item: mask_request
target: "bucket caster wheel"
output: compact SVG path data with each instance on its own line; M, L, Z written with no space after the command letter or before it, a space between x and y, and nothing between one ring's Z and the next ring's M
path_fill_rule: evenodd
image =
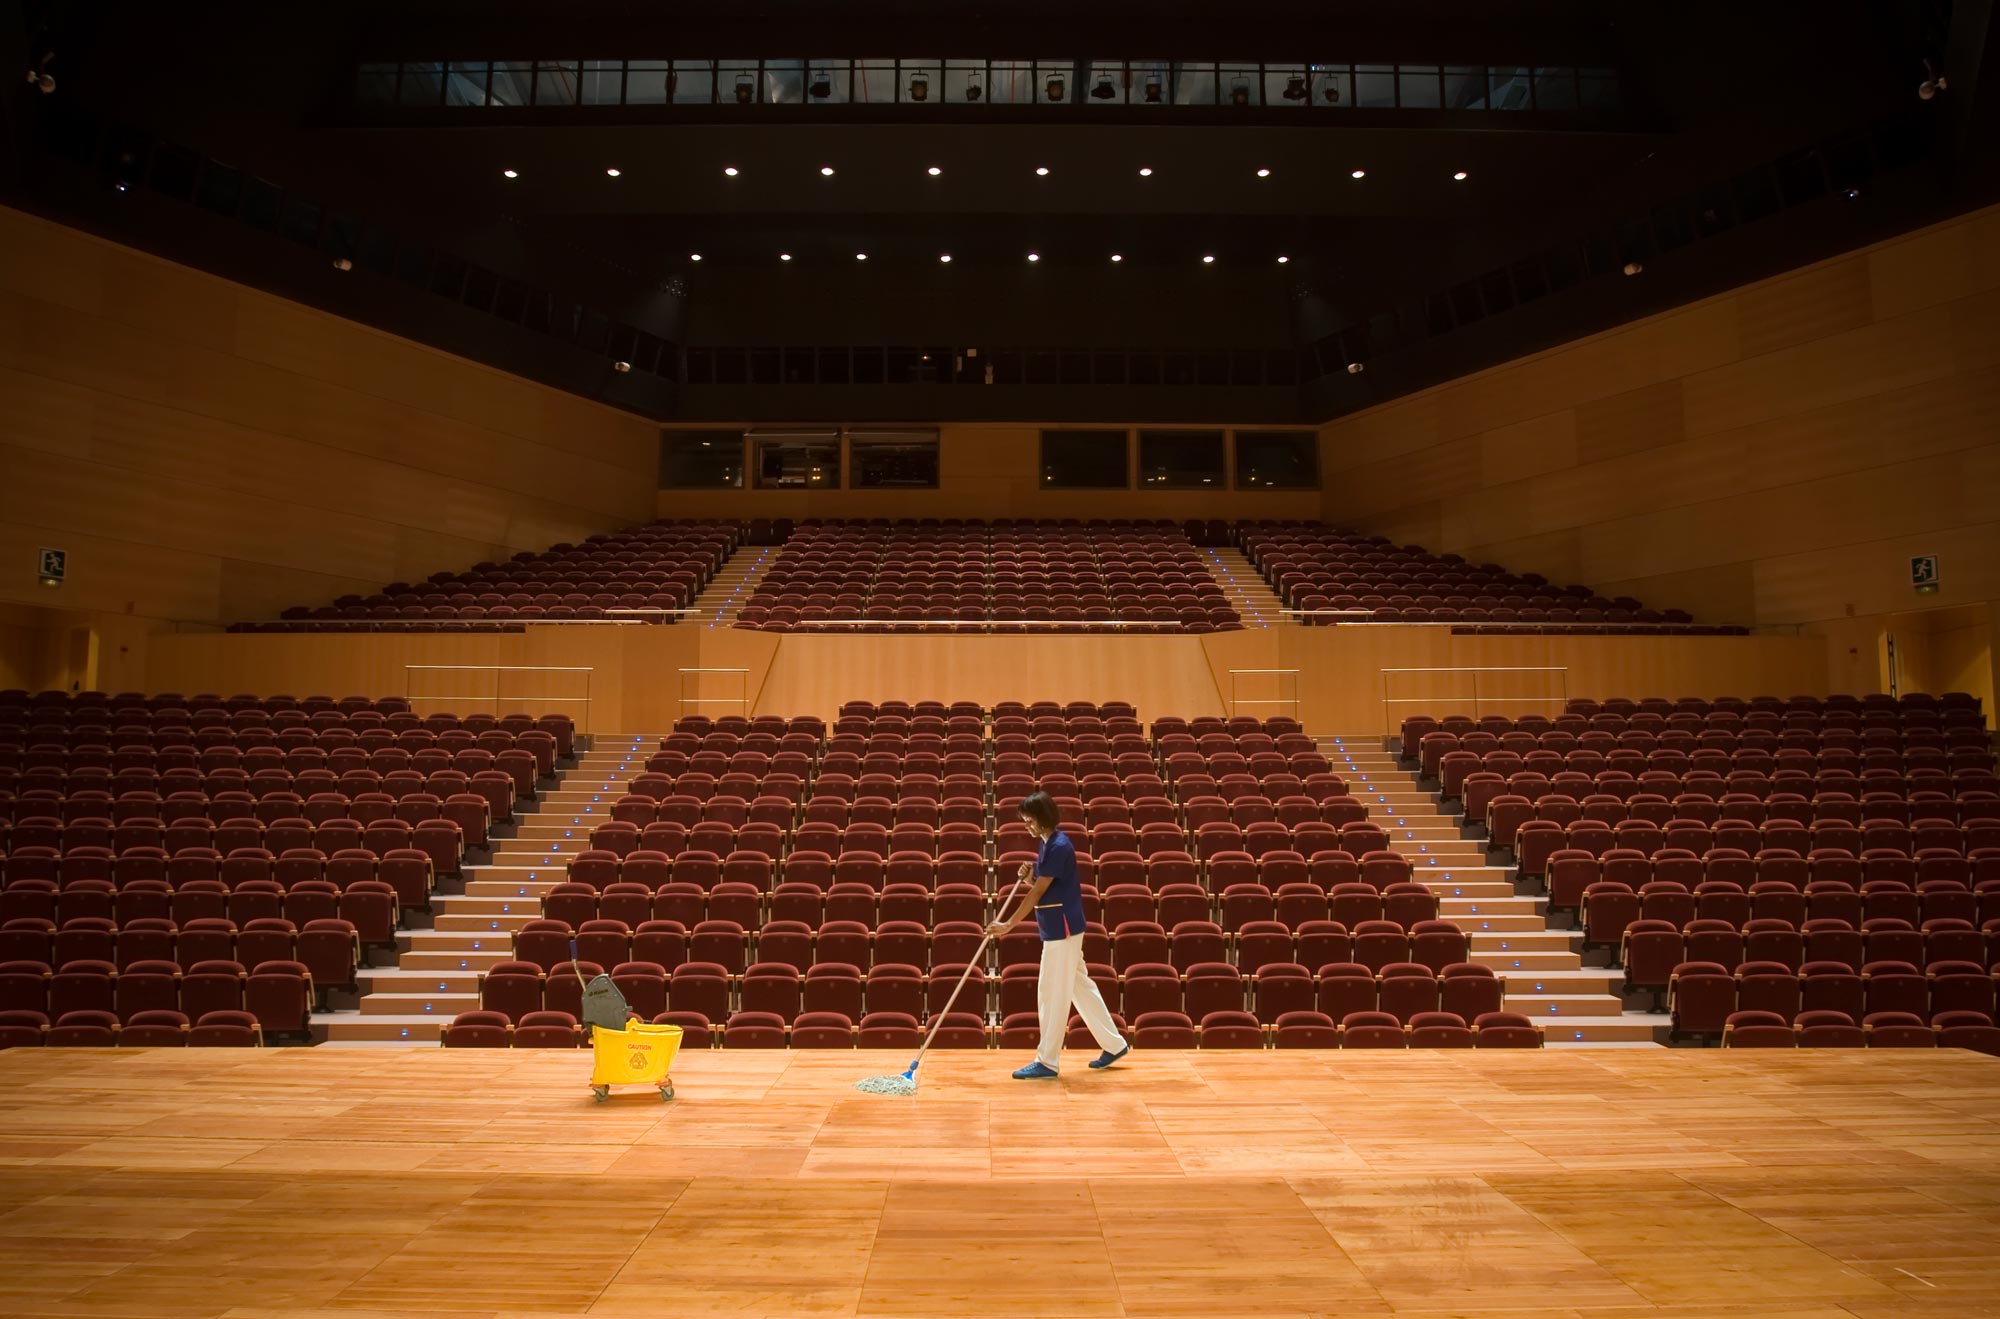
M595 1103L606 1103L610 1096L610 1085L596 1085L591 1087Z
M670 1101L675 1097L674 1087L670 1081L660 1083L658 1088L660 1097L663 1102Z

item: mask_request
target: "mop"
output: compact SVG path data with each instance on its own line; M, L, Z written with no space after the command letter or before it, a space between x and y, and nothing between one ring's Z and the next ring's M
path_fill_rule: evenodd
M886 1095L914 1095L917 1090L916 1074L924 1055L973 971L980 963L992 937L990 933L983 936L974 958L969 961L963 974L925 1037L915 1058L903 1073L865 1078L856 1083L855 1088L864 1093ZM1022 882L1018 879L1002 901L999 910L1004 914Z

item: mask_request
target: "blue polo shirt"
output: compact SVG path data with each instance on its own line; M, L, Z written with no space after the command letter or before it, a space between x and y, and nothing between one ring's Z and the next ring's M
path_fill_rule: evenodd
M1086 923L1074 847L1065 834L1059 830L1042 843L1036 865L1035 875L1049 877L1051 881L1036 905L1035 917L1043 941L1058 941L1085 931Z

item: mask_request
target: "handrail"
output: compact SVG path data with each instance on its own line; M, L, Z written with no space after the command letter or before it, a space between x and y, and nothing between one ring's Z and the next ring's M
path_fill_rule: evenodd
M1392 666L1379 669L1382 679L1382 704L1385 723L1391 725L1384 731L1395 732L1392 706L1399 704L1435 704L1442 701L1458 702L1470 699L1474 717L1479 716L1481 703L1504 702L1519 704L1566 704L1568 666ZM1470 674L1472 691L1469 698L1463 695L1396 698L1390 695L1391 675L1420 673ZM1558 675L1562 692L1555 696L1497 695L1481 693L1479 689L1480 674L1542 673Z
M680 682L679 708L709 704L722 704L735 705L745 714L749 714L748 685L749 668L742 667L688 666L677 669ZM739 678L739 694L734 697L706 697L688 695L690 678L694 677L699 688L699 675L716 675L733 674Z
M577 704L583 707L577 718L577 732L590 732L591 685L595 668L587 666L436 664L405 664L405 699L414 707L417 702L472 701L491 700L497 713L503 704L515 702L553 704ZM492 673L495 686L489 698L486 694L438 694L416 695L413 690L415 674L421 671L446 671ZM506 695L504 675L513 673L582 674L582 696Z
M1241 706L1290 706L1293 718L1299 717L1299 681L1301 670L1272 668L1266 669L1226 669L1230 682L1228 706L1230 714L1234 715ZM1238 679L1245 676L1277 677L1276 687L1282 693L1285 678L1290 677L1292 685L1292 693L1288 698L1282 695L1272 698L1243 698L1238 695Z

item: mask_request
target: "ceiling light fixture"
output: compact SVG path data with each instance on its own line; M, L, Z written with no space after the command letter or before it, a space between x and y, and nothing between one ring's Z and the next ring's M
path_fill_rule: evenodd
M790 253L780 253L780 260L783 262L789 262L793 259Z
M502 171L503 177L510 179L518 178L518 171L511 168L507 168Z
M1256 176L1260 178L1268 178L1272 171L1267 167L1261 167L1256 170Z
M738 177L739 171L737 167L732 165L724 167L723 172L727 177Z
M1360 362L1352 362L1346 365L1346 372L1351 375L1358 375L1363 373L1365 369L1365 365Z
M1463 170L1457 170L1452 176L1455 181L1464 181L1468 179L1469 175L1467 171Z
M830 166L821 166L819 173L824 177L830 177L834 175L835 171L834 167Z
M941 263L949 263L953 260L949 253L941 253L938 258Z
M1063 102L1066 98L1066 81L1062 75L1054 75L1047 78L1045 88L1047 100L1053 102Z
M1038 166L1035 170L1036 176L1047 176L1050 172L1047 166Z
M927 174L932 177L936 177L941 175L942 171L940 167L934 165L927 168Z
M734 86L734 96L737 103L742 104L751 104L755 98L755 76L747 71L736 75Z
M868 258L868 254L864 252L856 252L854 260L865 262Z
M605 172L608 177L617 178L621 176L621 170L616 167L607 167Z
M699 262L703 259L702 254L698 252L688 254L690 261Z
M1141 178L1152 177L1153 171L1151 166L1139 167L1138 173Z
M1366 169L1357 168L1351 171L1351 177L1356 180L1363 179L1366 175Z
M1302 101L1308 99L1307 81L1304 75L1295 73L1288 76L1285 88L1282 94L1284 99L1290 101Z
M1089 94L1092 99L1107 100L1115 99L1118 93L1117 88L1108 73L1101 73L1092 88Z
M1031 263L1039 262L1040 258L1038 253L1032 251L1027 254L1026 259Z
M910 79L908 85L908 92L910 99L914 102L926 102L928 98L928 73L923 71L917 71Z
M1290 259L1288 255L1281 255L1276 258L1277 264L1287 264Z
M1201 259L1203 264L1213 264L1216 258L1211 254L1204 254Z
M1163 99L1163 79L1158 73L1148 75L1143 85L1143 99L1146 104L1160 104Z
M1643 263L1636 261L1628 261L1622 268L1623 273L1627 276L1635 276L1643 272L1644 268Z
M1110 255L1110 261L1114 263L1120 263L1123 259L1122 254L1114 253Z

